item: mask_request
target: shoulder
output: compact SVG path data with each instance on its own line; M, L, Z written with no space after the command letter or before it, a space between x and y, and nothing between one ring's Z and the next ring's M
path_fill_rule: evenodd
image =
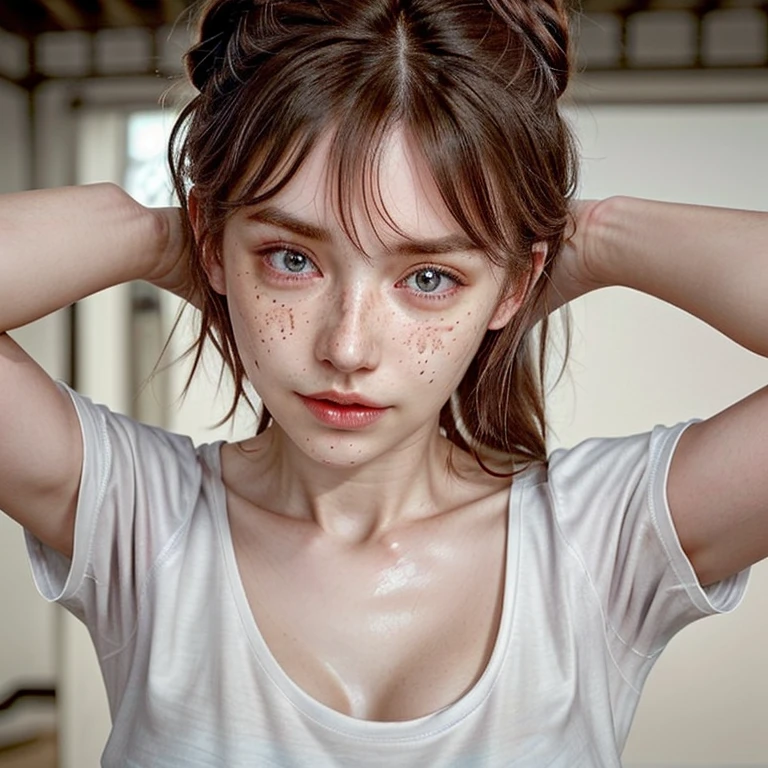
M595 437L584 440L573 447L555 449L550 455L547 464L547 481L557 486L569 487L574 492L581 488L594 490L598 486L606 492L618 487L635 485L660 473L665 474L679 440L685 430L696 421L692 420L669 427L657 424L651 431L620 437Z
M156 426L148 425L95 402L90 398L73 390L64 384L58 384L73 401L82 433L84 451L81 483L92 492L86 495L97 507L108 489L119 495L158 492L174 496L182 506L187 506L191 496L198 492L205 477L220 476L219 450L221 443L196 445L190 437Z
M77 414L84 440L96 445L107 448L116 438L123 441L129 446L146 448L152 445L159 451L166 451L183 459L195 461L197 456L206 456L211 446L204 445L196 446L189 436L179 434L158 426L149 425L112 409L106 405L95 402L88 396L75 391L65 383L57 382L58 387L71 398Z
M560 535L570 543L594 550L597 542L611 539L613 548L633 536L643 540L649 536L662 539L665 549L675 537L667 503L667 486L670 467L678 442L692 421L671 426L657 426L647 432L621 437L589 438L570 448L559 448L552 451L546 464L532 468L521 477L521 484L536 490L525 495L526 507L537 506L549 518Z

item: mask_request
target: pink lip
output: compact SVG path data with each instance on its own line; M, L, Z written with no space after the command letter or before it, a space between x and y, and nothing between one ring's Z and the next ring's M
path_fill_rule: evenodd
M314 400L330 401L332 403L345 406L359 406L370 409L383 409L383 406L361 395L354 393L341 393L334 391L324 391L306 395L302 395L302 397Z
M330 426L342 429L361 429L370 425L379 420L385 413L387 409L374 404L365 398L355 394L345 395L334 392L324 392L307 396L299 395L303 403L316 419Z

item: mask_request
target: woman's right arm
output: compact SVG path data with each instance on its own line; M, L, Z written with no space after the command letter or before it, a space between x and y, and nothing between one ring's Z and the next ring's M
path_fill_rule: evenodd
M146 209L114 185L104 184L58 190L45 190L0 196L0 508L44 543L69 557L72 553L75 511L83 454L80 430L73 404L42 369L9 337L8 332L105 288L138 278L167 284L169 275L178 270L183 240L178 214L172 209Z

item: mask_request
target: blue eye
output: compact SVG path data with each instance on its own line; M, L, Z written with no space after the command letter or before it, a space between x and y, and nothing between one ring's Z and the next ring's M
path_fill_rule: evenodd
M302 274L310 274L318 271L313 262L305 255L299 252L286 248L278 248L269 252L266 257L267 261L272 268L279 272L288 273L297 275Z
M435 268L430 267L420 269L410 275L403 281L405 285L417 293L424 294L435 294L439 295L450 291L459 284L458 279L451 274L445 271Z

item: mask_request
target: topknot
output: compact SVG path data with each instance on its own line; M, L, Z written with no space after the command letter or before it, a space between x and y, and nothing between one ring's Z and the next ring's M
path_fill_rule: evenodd
M534 53L545 70L558 98L563 94L567 87L570 75L570 47L569 14L562 0L488 0L489 4L512 30L522 35L531 42Z
M210 0L202 9L197 44L188 50L184 58L188 77L197 90L202 92L208 84L215 79L215 75L221 71L226 60L228 46L239 25L254 6L253 0Z

